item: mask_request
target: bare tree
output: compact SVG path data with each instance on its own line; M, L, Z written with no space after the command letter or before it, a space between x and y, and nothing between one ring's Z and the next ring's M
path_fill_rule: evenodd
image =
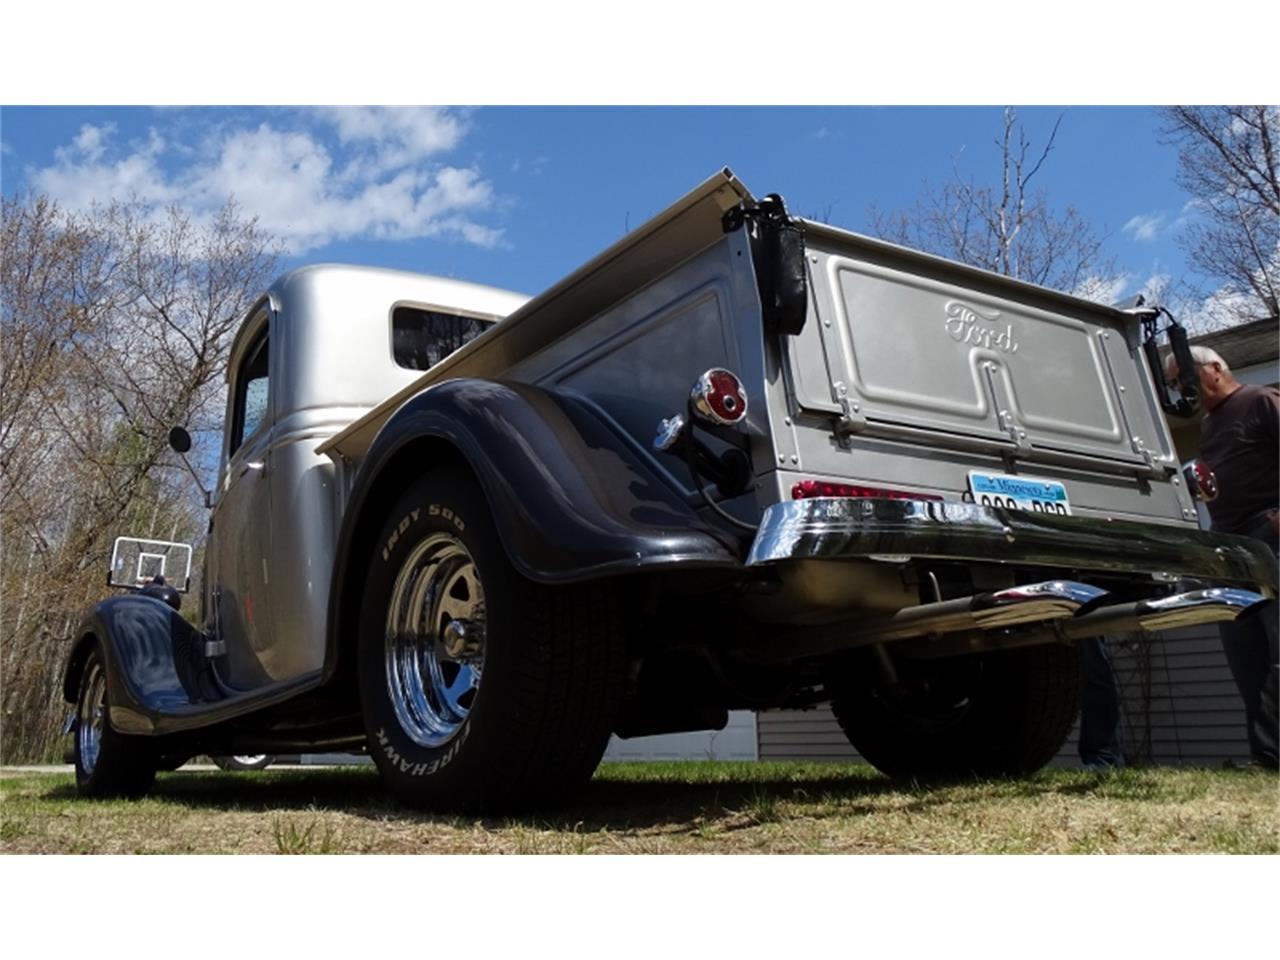
M6 761L46 757L54 745L62 708L57 676L83 607L104 593L104 574L113 538L120 534L199 541L206 525L192 487L167 450L167 431L175 422L199 424L213 418L222 398L222 375L236 324L275 269L274 243L230 203L207 223L197 224L177 208L159 212L117 202L80 215L62 210L46 198L3 198L0 238L0 638L0 699L3 703L1 750Z
M953 162L953 178L940 186L927 187L912 209L889 213L873 208L871 214L874 232L886 239L1005 275L1061 290L1088 293L1100 278L1111 278L1115 266L1102 255L1102 239L1072 205L1056 212L1035 180L1054 148L1062 119L1060 115L1044 145L1036 151L1012 108L1004 109L1002 134L995 142L1000 158L994 184L963 176Z
M1164 140L1179 149L1179 184L1193 196L1199 216L1184 231L1181 239L1193 266L1220 286L1209 293L1220 314L1218 325L1278 316L1280 295L1280 109L1275 106L1174 106L1162 110Z

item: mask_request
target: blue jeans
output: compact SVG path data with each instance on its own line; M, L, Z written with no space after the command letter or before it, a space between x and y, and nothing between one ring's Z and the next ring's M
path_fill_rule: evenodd
M1280 650L1278 643L1278 608L1276 600L1271 600L1261 611L1241 620L1221 624L1220 629L1225 655L1234 680L1244 703L1247 734L1252 757L1255 762L1273 768L1277 766L1278 751L1277 745L1280 722L1277 709L1278 669ZM1267 544L1274 556L1277 552L1277 534L1265 519L1246 534Z
M1090 637L1079 642L1081 677L1081 713L1078 752L1082 763L1087 767L1122 768L1125 761L1120 737L1121 723L1120 700L1111 659L1105 637Z

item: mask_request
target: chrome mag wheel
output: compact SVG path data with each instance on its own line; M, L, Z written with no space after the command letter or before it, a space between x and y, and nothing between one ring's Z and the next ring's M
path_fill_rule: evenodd
M386 618L384 657L386 690L402 731L421 747L439 747L453 738L465 722L475 703L482 677L486 624L484 591L474 560L460 540L447 533L431 533L409 553L396 578Z
M76 734L80 766L85 775L91 775L95 770L101 749L106 709L106 676L101 662L95 658L91 662L88 675L83 679L82 694L79 701Z

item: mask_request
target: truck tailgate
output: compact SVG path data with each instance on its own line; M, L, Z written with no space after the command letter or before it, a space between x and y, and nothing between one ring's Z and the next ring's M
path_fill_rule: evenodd
M821 225L806 223L806 245L813 292L810 321L790 345L788 365L796 402L802 411L846 416L851 430L872 435L893 427L922 431L929 446L973 449L975 440L1011 450L1029 462L1051 453L1148 470L1154 461L1172 462L1172 451L1141 358L1136 321L1119 311Z

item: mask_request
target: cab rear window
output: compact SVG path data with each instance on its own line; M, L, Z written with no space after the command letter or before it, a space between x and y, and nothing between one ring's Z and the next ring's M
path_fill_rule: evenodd
M482 333L490 326L492 322L430 310L401 306L393 309L392 318L393 350L394 361L400 367L413 370L426 370Z

